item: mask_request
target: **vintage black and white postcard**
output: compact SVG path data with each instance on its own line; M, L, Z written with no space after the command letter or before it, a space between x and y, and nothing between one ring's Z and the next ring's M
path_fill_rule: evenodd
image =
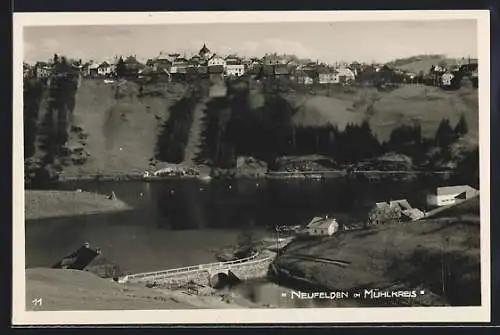
M255 323L480 322L490 321L489 152L489 13L485 11L396 11L390 12L253 12L161 13L46 13L14 14L14 259L13 324L40 324Z

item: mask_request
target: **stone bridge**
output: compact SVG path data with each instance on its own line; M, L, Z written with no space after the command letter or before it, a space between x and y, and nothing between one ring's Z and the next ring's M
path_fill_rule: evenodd
M232 261L211 263L166 270L128 275L120 279L119 282L124 283L137 283L151 285L180 286L192 281L201 285L208 285L212 287L216 287L232 280L245 280L264 277L267 275L269 266L274 258L270 253L257 253L249 257Z

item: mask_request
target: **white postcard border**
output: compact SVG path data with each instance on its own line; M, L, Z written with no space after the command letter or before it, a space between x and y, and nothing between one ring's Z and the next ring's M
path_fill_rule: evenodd
M490 322L490 211L490 42L489 11L482 10L469 11L372 11L298 12L292 11L276 12L185 12L123 13L119 12L85 13L14 13L13 48L14 55L13 138L13 311L12 324L17 325L118 324L201 324L238 323L341 323L464 322ZM312 22L379 21L404 20L418 21L435 20L455 20L460 19L477 19L479 74L479 115L481 215L481 265L482 307L451 307L367 308L362 311L356 308L250 309L215 309L128 311L79 311L29 312L25 310L25 260L24 215L23 111L22 94L23 26L102 25L139 25L213 23Z

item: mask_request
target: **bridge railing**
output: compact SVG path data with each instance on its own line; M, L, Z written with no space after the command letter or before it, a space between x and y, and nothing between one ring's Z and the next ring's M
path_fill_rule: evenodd
M222 262L217 262L179 268L150 272L134 274L128 276L128 279L138 279L147 277L151 277L184 273L195 272L216 267L220 267L247 262L255 259L260 253L256 253L251 256L244 258L232 261Z
M188 275L200 272L200 271L204 269L199 268L191 270L179 272L179 273L174 272L170 273L154 273L147 276L141 277L133 277L132 279L148 278L149 280L154 281L160 280L165 278L168 277L173 277L177 274ZM255 260L251 260L246 262L234 263L228 265L245 266L249 266L269 261L272 257L266 257L264 258ZM226 266L228 262L223 262L221 266L221 267L225 267ZM215 263L210 263L213 264L217 264Z

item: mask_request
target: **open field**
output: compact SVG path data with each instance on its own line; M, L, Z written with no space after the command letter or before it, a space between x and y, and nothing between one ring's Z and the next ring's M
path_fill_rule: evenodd
M105 195L86 192L66 191L52 191L46 190L42 191L28 190L25 193L25 220L66 216L101 213L106 212L120 211L130 209L128 205L117 199L108 199Z
M365 230L339 232L331 237L315 238L294 241L288 245L276 264L282 273L287 273L290 278L303 279L315 285L332 289L385 288L397 283L404 283L408 289L422 287L443 299L445 304L458 305L480 305L480 229L478 217L471 208L475 208L476 202L464 206L470 215L458 216L453 212L446 216L444 210L439 219L430 219L404 224L384 225ZM345 262L345 268L322 260L333 260Z
M433 137L441 120L447 116L453 126L457 123L462 114L465 115L469 128L469 137L471 141L478 137L478 91L467 86L457 91L445 91L439 88L421 85L404 85L394 90L387 92L381 92L374 88L352 88L347 92L343 90L335 89L331 91L329 96L315 96L295 94L287 97L292 104L299 107L299 111L294 115L293 122L298 126L307 126L322 125L329 123L338 125L339 129L343 129L348 123L358 123L368 119L372 129L379 139L385 141L389 138L391 131L401 124L412 124L415 120L421 123L423 137Z

